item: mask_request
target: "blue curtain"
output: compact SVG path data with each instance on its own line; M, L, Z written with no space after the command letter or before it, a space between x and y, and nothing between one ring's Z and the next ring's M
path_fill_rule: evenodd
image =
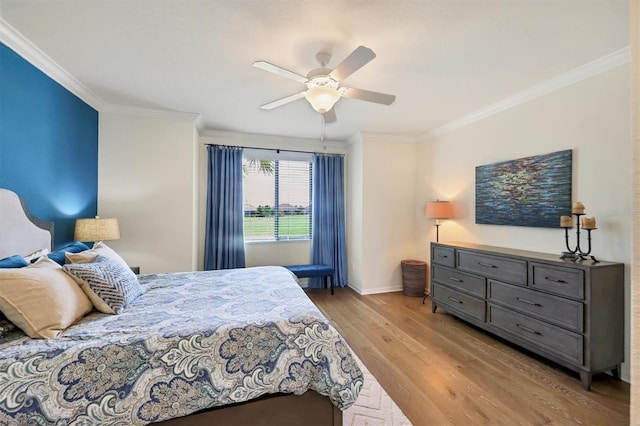
M319 155L315 154L313 160L312 190L313 194L312 203L312 243L311 258L313 264L326 264L334 268L334 282L336 286L346 286L348 282L347 272L345 226L344 191L344 160L343 156ZM320 278L315 278L310 281L310 287L322 287L322 282Z
M208 184L206 214L206 228L204 258L204 270L211 270L237 268L245 267L244 237L243 228L243 189L242 148L210 145L207 147L208 153Z

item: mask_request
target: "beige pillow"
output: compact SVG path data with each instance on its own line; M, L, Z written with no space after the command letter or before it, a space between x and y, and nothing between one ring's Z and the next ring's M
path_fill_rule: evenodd
M91 262L99 255L106 257L115 261L128 268L130 267L127 264L117 253L102 242L97 242L92 249L83 251L78 253L65 252L66 263L77 263L82 264Z
M72 278L56 263L45 256L32 265L22 268L0 270L0 309L8 319L32 338L52 338L58 336L62 331L92 310L93 306L88 298Z

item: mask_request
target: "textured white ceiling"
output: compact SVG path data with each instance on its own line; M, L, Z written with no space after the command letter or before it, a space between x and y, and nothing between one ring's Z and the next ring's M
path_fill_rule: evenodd
M315 54L324 49L333 53L330 69L361 44L373 49L378 57L345 80L348 86L394 94L398 97L393 105L387 106L342 98L335 107L339 122L325 126L327 139L344 140L358 131L417 136L496 101L629 45L629 4L627 0L283 0L0 0L0 16L107 103L146 108L201 113L207 129L315 138L321 135L321 118L304 99L270 111L261 110L258 106L304 89L303 85L252 67L254 60L265 60L304 75L317 66Z

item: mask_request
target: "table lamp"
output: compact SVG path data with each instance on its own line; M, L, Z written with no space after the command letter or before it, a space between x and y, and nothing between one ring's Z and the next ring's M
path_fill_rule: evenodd
M118 221L116 218L108 218L104 219L97 216L94 218L90 218L76 219L74 238L77 241L87 242L92 241L95 243L101 241L115 240L120 239L120 235Z
M439 226L441 225L440 220L443 219L449 219L453 218L453 207L449 201L444 201L436 200L427 204L425 212L425 217L435 219L436 233L436 241L439 242Z

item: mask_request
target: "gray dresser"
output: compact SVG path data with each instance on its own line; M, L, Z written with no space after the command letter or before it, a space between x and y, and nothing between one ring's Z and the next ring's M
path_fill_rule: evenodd
M619 368L624 359L624 265L620 263L560 260L558 255L540 253L457 242L431 244L431 292L433 313L439 307L454 315L518 345L579 373L584 388L589 391L593 374L611 370L615 377L619 377Z

